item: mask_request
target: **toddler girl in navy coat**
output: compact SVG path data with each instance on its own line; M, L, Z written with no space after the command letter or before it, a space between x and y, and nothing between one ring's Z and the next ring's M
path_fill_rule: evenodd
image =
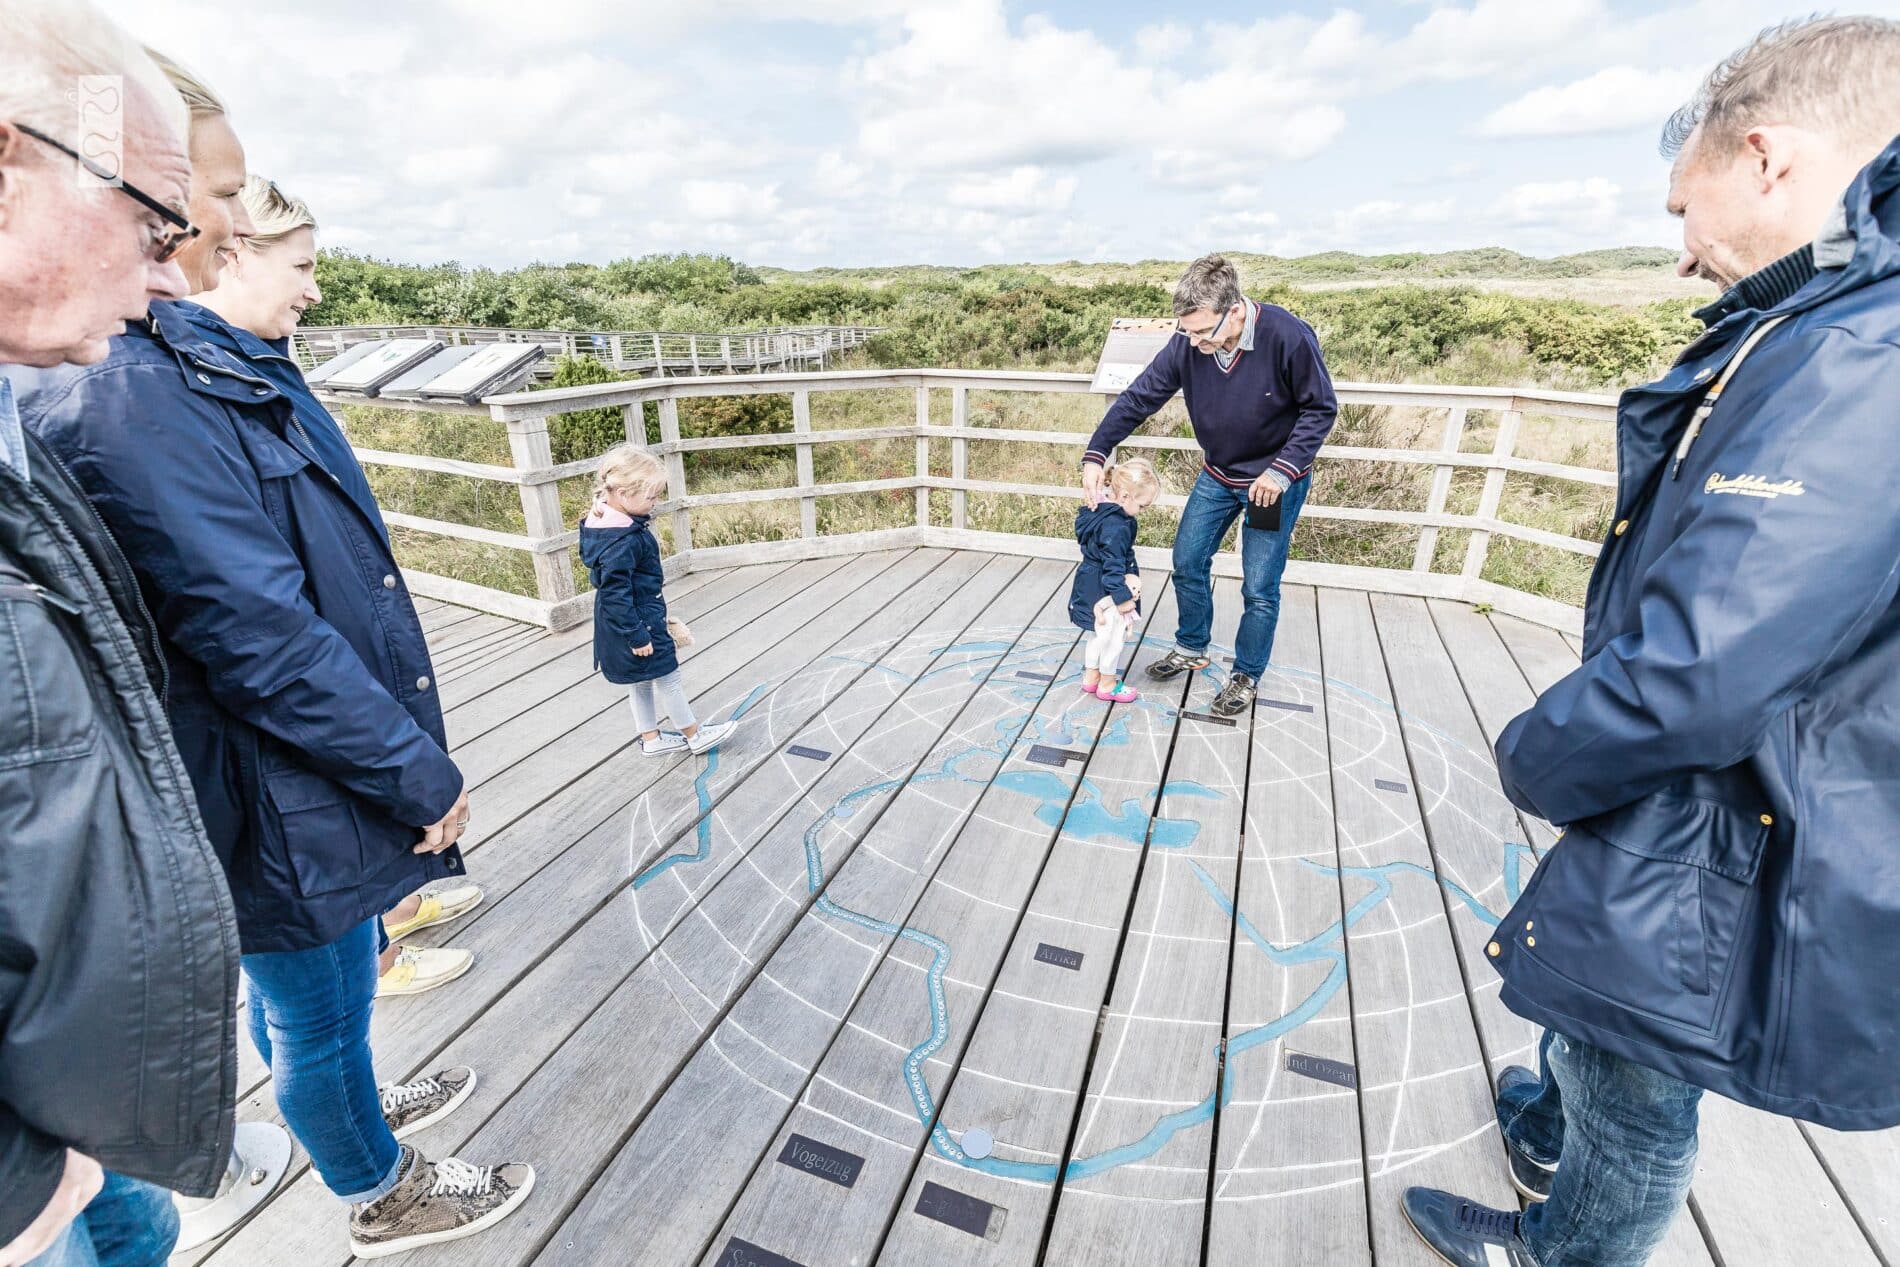
M679 668L675 631L685 627L669 619L662 591L664 577L658 544L648 527L650 514L666 488L666 474L659 460L642 448L627 443L610 451L601 459L592 510L580 523L580 551L596 592L594 614L596 668L611 682L630 686L630 699L645 755L659 755L687 748L697 755L711 750L734 730L732 720L701 727L687 701ZM678 731L661 731L660 717L669 717Z
M1132 702L1140 693L1120 679L1119 660L1139 608L1140 581L1134 551L1138 513L1153 503L1160 491L1159 477L1150 462L1135 458L1114 467L1107 476L1109 495L1095 507L1083 506L1076 511L1075 532L1082 558L1071 590L1070 615L1077 626L1091 635L1086 647L1081 691L1111 702Z

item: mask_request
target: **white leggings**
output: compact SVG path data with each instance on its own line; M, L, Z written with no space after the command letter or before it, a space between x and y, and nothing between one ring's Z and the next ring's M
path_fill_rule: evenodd
M1095 629L1085 648L1085 668L1097 670L1106 675L1116 675L1119 671L1119 663L1128 635L1132 630L1134 614L1119 611L1113 599L1105 596L1095 605Z
M660 718L667 715L675 727L682 730L696 724L696 718L686 697L680 671L676 670L658 679L630 684L629 696L637 730L641 735L658 730Z

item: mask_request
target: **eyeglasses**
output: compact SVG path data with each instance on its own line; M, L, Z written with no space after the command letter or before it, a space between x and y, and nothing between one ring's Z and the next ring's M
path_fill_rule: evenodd
M14 122L11 127L71 157L90 174L109 184L162 219L173 231L157 235L148 247L148 253L156 263L167 263L187 244L200 233L200 229L191 225L186 217L71 147L28 125Z
M1216 343L1227 319L1231 314L1231 308L1224 312L1215 327L1203 333L1191 331L1177 324L1176 332L1197 346L1210 345Z

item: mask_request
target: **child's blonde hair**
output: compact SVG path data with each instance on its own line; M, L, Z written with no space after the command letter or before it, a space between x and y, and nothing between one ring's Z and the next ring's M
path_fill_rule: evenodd
M626 443L609 450L600 460L594 492L597 501L609 491L651 490L657 493L665 489L668 481L665 469L659 458L640 446Z
M1117 464L1106 473L1108 486L1115 497L1124 498L1146 493L1151 502L1161 493L1161 481L1155 468L1147 459L1133 458Z

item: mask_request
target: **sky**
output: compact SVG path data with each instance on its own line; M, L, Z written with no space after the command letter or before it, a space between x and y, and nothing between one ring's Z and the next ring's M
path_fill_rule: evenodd
M1765 26L1806 12L1763 0L1478 0L1168 6L1099 0L1022 4L1006 0L296 0L101 0L110 17L193 68L225 98L253 169L312 205L321 244L405 262L500 267L702 250L781 268L1181 259L1217 249L1291 255L1501 246L1538 256L1629 245L1679 247L1677 225L1663 212L1668 164L1656 152L1661 124L1713 65ZM1856 10L1900 17L1900 0L1863 0Z

